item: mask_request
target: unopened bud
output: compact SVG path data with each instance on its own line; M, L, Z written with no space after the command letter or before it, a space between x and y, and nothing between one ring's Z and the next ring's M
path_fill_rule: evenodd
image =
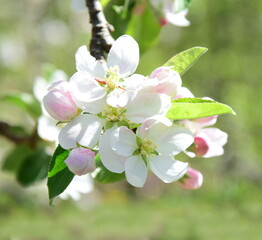
M156 86L154 91L158 93L163 93L168 95L174 98L178 91L181 87L182 83L179 73L178 73L170 68L171 67L160 67L156 69L150 74L149 79L157 79L158 81L158 85Z
M161 18L160 21L160 25L163 26L167 25L168 24L168 20L165 18Z
M201 187L203 182L203 177L202 173L192 168L188 168L187 172L183 179L181 181L182 185L182 188L190 190L197 189Z
M68 121L73 118L79 114L79 110L72 96L70 89L69 83L64 81L58 81L60 82L55 82L48 90L50 91L45 95L43 100L44 106L48 113L55 119L59 121Z
M75 174L80 176L88 173L93 171L96 167L95 162L95 153L92 151L91 150L80 147L79 148L73 149L69 154L69 155L65 161L66 165L68 166L69 170Z
M194 140L194 145L195 145L193 149L193 150L198 157L202 156L206 154L209 148L208 144L204 138L200 137L195 137Z

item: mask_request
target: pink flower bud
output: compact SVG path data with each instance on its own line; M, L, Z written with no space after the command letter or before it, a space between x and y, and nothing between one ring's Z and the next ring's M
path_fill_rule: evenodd
M88 173L93 171L96 167L95 162L94 156L95 158L95 153L92 151L91 150L80 147L79 148L73 149L69 154L69 155L65 161L66 165L68 166L69 170L75 174L80 176Z
M48 113L55 119L59 121L67 121L73 118L78 115L79 111L77 106L72 96L70 89L69 83L64 81L58 81L53 84L48 88L49 92L45 95L43 100L44 106Z
M209 148L208 144L204 138L199 137L195 137L194 140L195 148L194 146L193 150L198 157L202 156L206 154Z
M160 21L160 25L163 26L167 25L168 24L168 20L165 18L161 18Z
M179 73L178 73L170 68L171 67L159 67L153 71L149 77L149 79L156 80L158 81L158 84L155 86L154 91L154 92L159 93L163 93L173 97L177 94L178 90L181 88L182 82Z
M182 188L190 190L197 189L201 187L203 182L203 177L202 173L192 168L188 168L187 172L185 176L182 180L182 185L181 183Z

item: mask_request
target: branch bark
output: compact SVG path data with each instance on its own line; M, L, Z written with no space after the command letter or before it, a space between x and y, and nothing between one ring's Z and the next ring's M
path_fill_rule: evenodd
M16 144L20 144L23 143L27 144L32 147L35 147L38 137L37 130L35 129L31 135L28 135L24 136L18 135L14 133L12 128L8 123L1 121L0 122L0 135L4 136L5 137L10 141Z
M86 0L86 6L88 7L89 11L90 18L90 22L92 25L92 37L90 43L90 51L91 55L95 57L97 60L104 61L105 57L104 52L108 53L114 41L113 37L111 35L112 30L113 32L113 28L107 21L102 10L102 6L99 0Z

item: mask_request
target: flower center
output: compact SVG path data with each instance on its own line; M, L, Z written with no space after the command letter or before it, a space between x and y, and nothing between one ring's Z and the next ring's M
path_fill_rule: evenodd
M113 107L109 105L107 105L107 107L102 110L102 116L108 121L115 122L119 121L123 121L126 117L126 113L125 115L126 109L124 108L118 107L120 108Z
M121 75L120 75L118 66L113 66L115 67L110 67L107 71L105 79L107 85L110 90L111 90L115 89L118 85L120 78L121 80Z
M157 146L152 140L148 139L144 138L146 139L143 139L139 149L140 149L140 154L143 155L147 155L156 154L155 148L156 150Z

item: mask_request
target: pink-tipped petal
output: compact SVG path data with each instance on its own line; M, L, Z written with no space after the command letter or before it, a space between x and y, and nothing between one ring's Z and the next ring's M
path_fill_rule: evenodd
M60 81L55 83L51 86L51 87L49 92L44 96L43 101L44 106L47 112L55 119L59 121L67 121L73 118L78 115L78 108L73 98L72 93L70 90L69 83L64 81Z
M163 93L168 95L172 98L174 98L179 90L182 84L182 81L179 74L173 70L169 67L159 67L153 71L149 77L149 80L154 79L156 79L158 83L152 90L157 93Z

